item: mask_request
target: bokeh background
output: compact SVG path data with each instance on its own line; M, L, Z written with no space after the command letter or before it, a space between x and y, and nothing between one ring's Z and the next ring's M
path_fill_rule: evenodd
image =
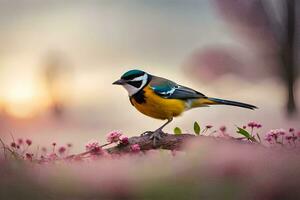
M84 144L92 139L104 140L105 134L111 130L121 130L128 136L137 135L147 130L156 129L163 122L143 116L130 105L126 91L120 87L113 86L112 82L120 77L126 71L134 68L171 79L179 83L193 88L209 96L235 100L253 104L260 108L255 111L223 106L194 109L177 118L165 129L171 132L176 125L187 131L192 130L193 121L197 121L203 126L209 124L216 126L226 125L232 131L235 125L242 125L254 120L263 124L263 132L275 128L300 128L296 105L300 103L300 81L296 78L299 67L299 5L296 1L272 0L253 0L249 1L217 0L182 1L178 0L114 0L59 1L51 0L37 1L0 0L0 136L9 141L12 136L32 139L35 144L45 145L55 141L62 144L72 142L78 150L82 150Z

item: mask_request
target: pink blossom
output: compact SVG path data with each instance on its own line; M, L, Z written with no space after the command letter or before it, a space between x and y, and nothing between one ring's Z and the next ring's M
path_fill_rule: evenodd
M226 126L221 126L220 129L220 131L224 133L226 130Z
M122 133L119 131L113 131L107 134L107 141L110 143L114 143L119 141L121 136L122 136Z
M298 137L294 135L292 137L293 142L294 141L296 141Z
M277 131L275 130L269 130L271 131L267 132L265 140L269 142L273 140L274 138L276 140L278 138Z
M132 144L134 145L130 145L132 146L130 147L132 152L136 153L139 152L140 152L141 148L140 148L139 144Z
M248 126L253 129L255 126L256 128L256 122L250 122L249 121Z
M102 152L102 148L101 147L97 141L92 141L88 143L84 146L86 147L86 151L90 151L92 155L93 154L98 154Z
M284 138L288 141L291 141L292 140L292 136L289 135Z
M33 158L33 154L29 153L26 153L25 156L27 160L31 160L31 162Z
M263 126L261 124L257 124L256 126L257 128L261 128Z
M282 136L286 134L286 131L283 129L273 129L275 130L270 130L267 134L266 139L267 141L271 141L273 139L276 141L280 135L281 136Z
M27 141L25 141L28 146L30 146L32 144L32 140L28 139L25 140Z
M256 122L250 122L249 121L248 126L253 129L254 128L261 128L262 126L262 125Z
M288 142L292 141L296 141L297 140L297 136L293 135L290 135L285 137Z
M56 160L58 157L56 153L51 153L47 155L46 158L46 159L51 160Z
M17 140L19 145L22 145L23 143L23 139L20 138Z
M295 129L294 128L290 128L289 131L291 133L295 131Z
M282 136L286 134L286 131L283 129L273 129L275 130L271 130L266 134L271 136L275 138L276 138L281 135L282 135Z
M272 137L269 135L267 135L265 139L266 141L271 142L272 141Z
M14 142L12 142L10 146L13 148L16 148L17 146L18 145Z
M57 142L53 142L52 145L53 147L52 152L54 153L55 152L55 148L57 144L55 143Z
M67 149L63 146L58 149L59 154L64 154L66 150Z
M86 151L89 151L95 148L100 147L99 143L96 141L91 141L89 142L85 145L86 149Z
M285 135L286 133L287 132L283 129L277 129L277 134L281 135Z
M120 136L119 140L120 138L120 143L126 145L129 143L128 137L126 136Z

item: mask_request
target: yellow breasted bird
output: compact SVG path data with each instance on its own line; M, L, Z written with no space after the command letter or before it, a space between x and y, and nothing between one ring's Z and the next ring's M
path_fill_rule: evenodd
M197 91L181 85L167 79L152 75L140 70L130 70L123 74L120 79L112 84L121 85L128 91L130 101L133 106L142 113L148 116L159 119L166 120L168 121L155 131L148 131L145 133L149 134L154 141L161 138L164 134L162 129L173 120L173 118L178 116L190 109L200 107L204 107L212 105L228 105L251 109L256 109L257 107L249 104L233 101L208 97Z

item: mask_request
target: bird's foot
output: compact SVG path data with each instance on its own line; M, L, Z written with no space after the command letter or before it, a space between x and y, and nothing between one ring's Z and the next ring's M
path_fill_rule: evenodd
M146 136L144 135L148 136L152 141L153 139L153 146L156 147L157 147L157 142L163 138L163 137L167 135L167 134L162 131L161 129L158 129L154 131L147 131L142 134L142 136Z
M149 136L149 137L155 132L153 131L146 131L142 133L141 136Z

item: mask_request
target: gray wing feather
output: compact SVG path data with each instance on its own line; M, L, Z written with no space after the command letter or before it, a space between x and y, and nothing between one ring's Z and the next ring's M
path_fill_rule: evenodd
M154 91L155 93L164 98L173 99L189 99L205 97L203 94L190 88L177 84L174 82L160 77L156 77L154 76L149 84L150 84L150 86Z

